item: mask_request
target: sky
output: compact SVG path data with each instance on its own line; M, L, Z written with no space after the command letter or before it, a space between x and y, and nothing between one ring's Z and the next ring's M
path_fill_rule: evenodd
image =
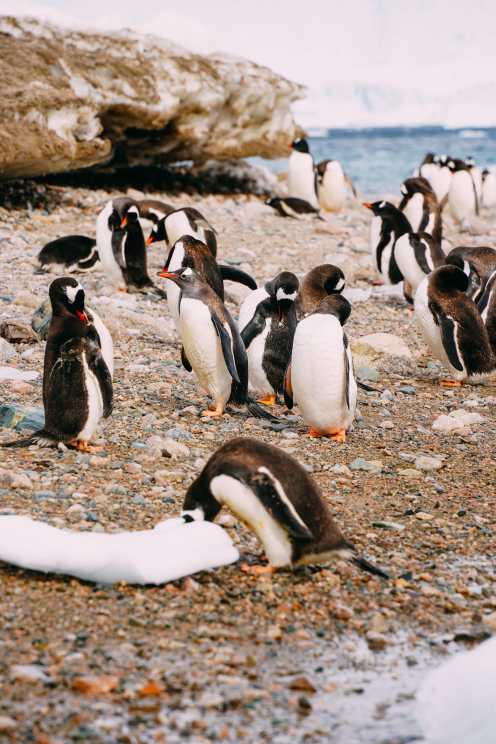
M309 86L311 96L317 96L334 84L364 84L414 90L430 95L443 94L496 83L496 45L493 40L496 23L496 3L492 0L308 0L183 0L179 3L169 3L165 0L22 0L1 0L2 13L13 11L40 16L60 23L88 25L92 27L118 29L127 27L161 35L195 51L204 53L222 51L245 57L269 66L286 77Z

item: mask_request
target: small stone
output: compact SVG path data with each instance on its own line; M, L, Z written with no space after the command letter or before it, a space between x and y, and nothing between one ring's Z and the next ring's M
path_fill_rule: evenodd
M369 647L373 651L381 651L385 649L388 643L386 637L380 633L371 631L366 634L366 640Z
M395 335L387 333L375 333L360 337L354 342L352 342L352 349L354 354L373 357L371 358L379 357L383 355L397 356L411 359L412 355L410 350L404 341L399 337Z
M432 429L443 433L458 433L463 432L473 425L483 422L484 418L479 414L474 412L470 412L462 409L457 409L448 415L442 414L433 422Z
M175 440L192 441L193 437L191 433L179 427L174 427L166 431L167 438L168 437Z
M3 338L0 338L0 362L3 363L9 361L17 356L17 353L13 345Z
M421 511L420 511L415 514L415 518L421 521L429 521L433 519L434 519L434 515Z
M490 614L482 617L482 621L484 625L487 625L490 629L496 633L496 612L494 612Z
M309 693L313 694L318 690L306 676L300 676L302 677L297 677L290 681L288 687L292 690L300 691Z
M85 508L81 505L76 503L69 507L66 512L66 516L69 521L74 523L80 521L85 513Z
M416 389L414 386L410 385L403 385L399 387L398 386L397 390L402 393L405 394L412 395L416 394Z
M20 322L12 320L8 320L0 323L0 336L12 344L19 343L27 344L39 342L39 338L32 328Z
M383 468L383 463L378 460L368 461L361 457L358 457L353 461L349 464L350 469L375 473L381 473Z
M124 464L123 468L125 472L132 474L136 474L141 473L142 469L141 465L139 463L133 462L128 462Z
M32 664L34 665L15 665L10 668L10 675L13 679L29 683L37 683L35 682L49 683L51 680L42 667Z
M404 525L399 523L384 521L374 521L371 526L378 528L390 530L401 531L405 529Z
M418 478L422 476L422 474L419 470L412 468L405 468L403 469L399 469L397 472L400 477L411 478L413 479Z
M415 466L418 470L431 471L440 469L443 465L443 461L438 457L434 457L430 456L420 455L415 460Z
M267 638L274 641L276 640L278 641L282 639L283 635L281 628L279 625L273 625L268 627L267 634Z
M375 382L379 381L380 375L378 371L374 368L369 367L365 366L359 366L356 371L356 378L367 381Z
M380 612L373 613L373 615L368 625L369 631L375 633L381 634L387 631L388 625L386 617Z
M389 420L385 420L380 422L379 426L384 429L393 429L395 425L394 424L392 421Z
M177 441L171 438L163 440L163 448L169 456L173 459L180 459L182 460L189 457L190 452L188 446Z
M15 720L8 716L0 715L0 733L8 733L16 729L18 724Z
M345 465L340 464L336 464L329 469L332 473L348 478L351 478L353 475L350 469Z

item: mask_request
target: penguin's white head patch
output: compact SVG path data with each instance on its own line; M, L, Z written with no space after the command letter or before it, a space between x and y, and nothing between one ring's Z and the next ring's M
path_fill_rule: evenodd
M65 286L64 289L69 302L69 303L73 304L75 302L76 296L79 291L84 291L82 286L78 282L75 286Z
M345 284L345 282L343 278L340 278L336 284L335 286L335 290L339 292L344 288Z
M294 301L296 298L297 293L296 291L289 293L288 293L284 290L285 289L281 287L276 291L276 296L277 300L287 300Z
M468 276L470 276L471 270L470 265L465 259L463 262L463 272Z
M185 277L192 277L193 275L193 271L190 267L186 267L182 272L182 276Z
M379 208L381 208L381 209L385 207L387 202L383 201L379 204Z
M131 206L127 211L128 214L134 214L139 215L139 212L137 207L135 206Z

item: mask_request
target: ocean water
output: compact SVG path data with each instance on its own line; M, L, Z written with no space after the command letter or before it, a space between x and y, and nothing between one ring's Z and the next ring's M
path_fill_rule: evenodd
M307 138L316 162L329 158L338 159L342 164L346 173L351 177L360 195L369 199L399 192L399 185L422 160L427 151L463 158L472 155L480 167L496 166L496 128L481 129L477 128L447 129L440 127L396 127L390 128L339 129L320 130ZM287 160L258 160L271 170L280 171L287 169Z

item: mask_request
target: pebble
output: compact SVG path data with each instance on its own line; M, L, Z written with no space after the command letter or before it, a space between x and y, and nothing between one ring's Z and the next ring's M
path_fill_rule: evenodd
M0 715L0 733L8 733L12 731L17 728L17 722L13 718L4 715Z
M193 437L191 433L179 427L174 427L166 431L166 436L174 440L178 440L189 441L193 440Z
M434 457L430 456L420 455L415 460L415 466L418 470L429 471L437 470L443 467L443 463L442 459L438 457Z
M39 338L32 328L20 322L12 320L8 320L0 323L0 337L1 337L12 344L19 343L27 344L39 342Z
M73 523L80 521L85 513L85 509L81 504L76 503L69 507L66 512L66 516L69 521Z
M352 345L353 353L366 356L380 356L385 355L396 356L411 359L412 354L409 348L403 339L393 334L385 333L380 332L359 337Z
M361 457L359 457L351 462L349 466L351 470L355 470L376 473L381 473L383 468L383 463L378 460L368 461Z
M405 529L404 525L399 523L384 521L380 520L372 522L373 527L385 529L390 530L401 531Z
M372 651L381 651L385 649L388 643L387 639L382 633L371 631L366 634L366 640L369 647Z
M375 382L379 381L380 375L377 369L371 367L365 366L359 366L356 371L356 378L367 381Z
M123 468L125 472L132 474L136 474L141 473L142 469L141 465L139 463L133 462L128 462L124 464Z
M0 362L4 363L5 362L9 361L17 356L17 353L13 345L3 338L0 338Z
M436 418L432 425L432 429L444 433L457 433L465 431L471 426L475 424L481 423L485 420L480 414L473 412L466 411L462 409L457 409L457 410L450 412L449 415L443 414Z
M421 477L422 473L418 470L413 468L407 468L403 469L398 469L397 473L400 477L411 478L416 478Z
M31 683L40 682L47 683L51 681L50 678L40 666L36 665L15 665L10 668L10 676L15 680Z
M353 474L352 473L350 469L345 465L339 464L337 464L329 468L330 472L339 475L346 477L351 478Z
M416 389L414 386L410 385L402 385L397 388L398 391L405 394L412 395L416 394Z

